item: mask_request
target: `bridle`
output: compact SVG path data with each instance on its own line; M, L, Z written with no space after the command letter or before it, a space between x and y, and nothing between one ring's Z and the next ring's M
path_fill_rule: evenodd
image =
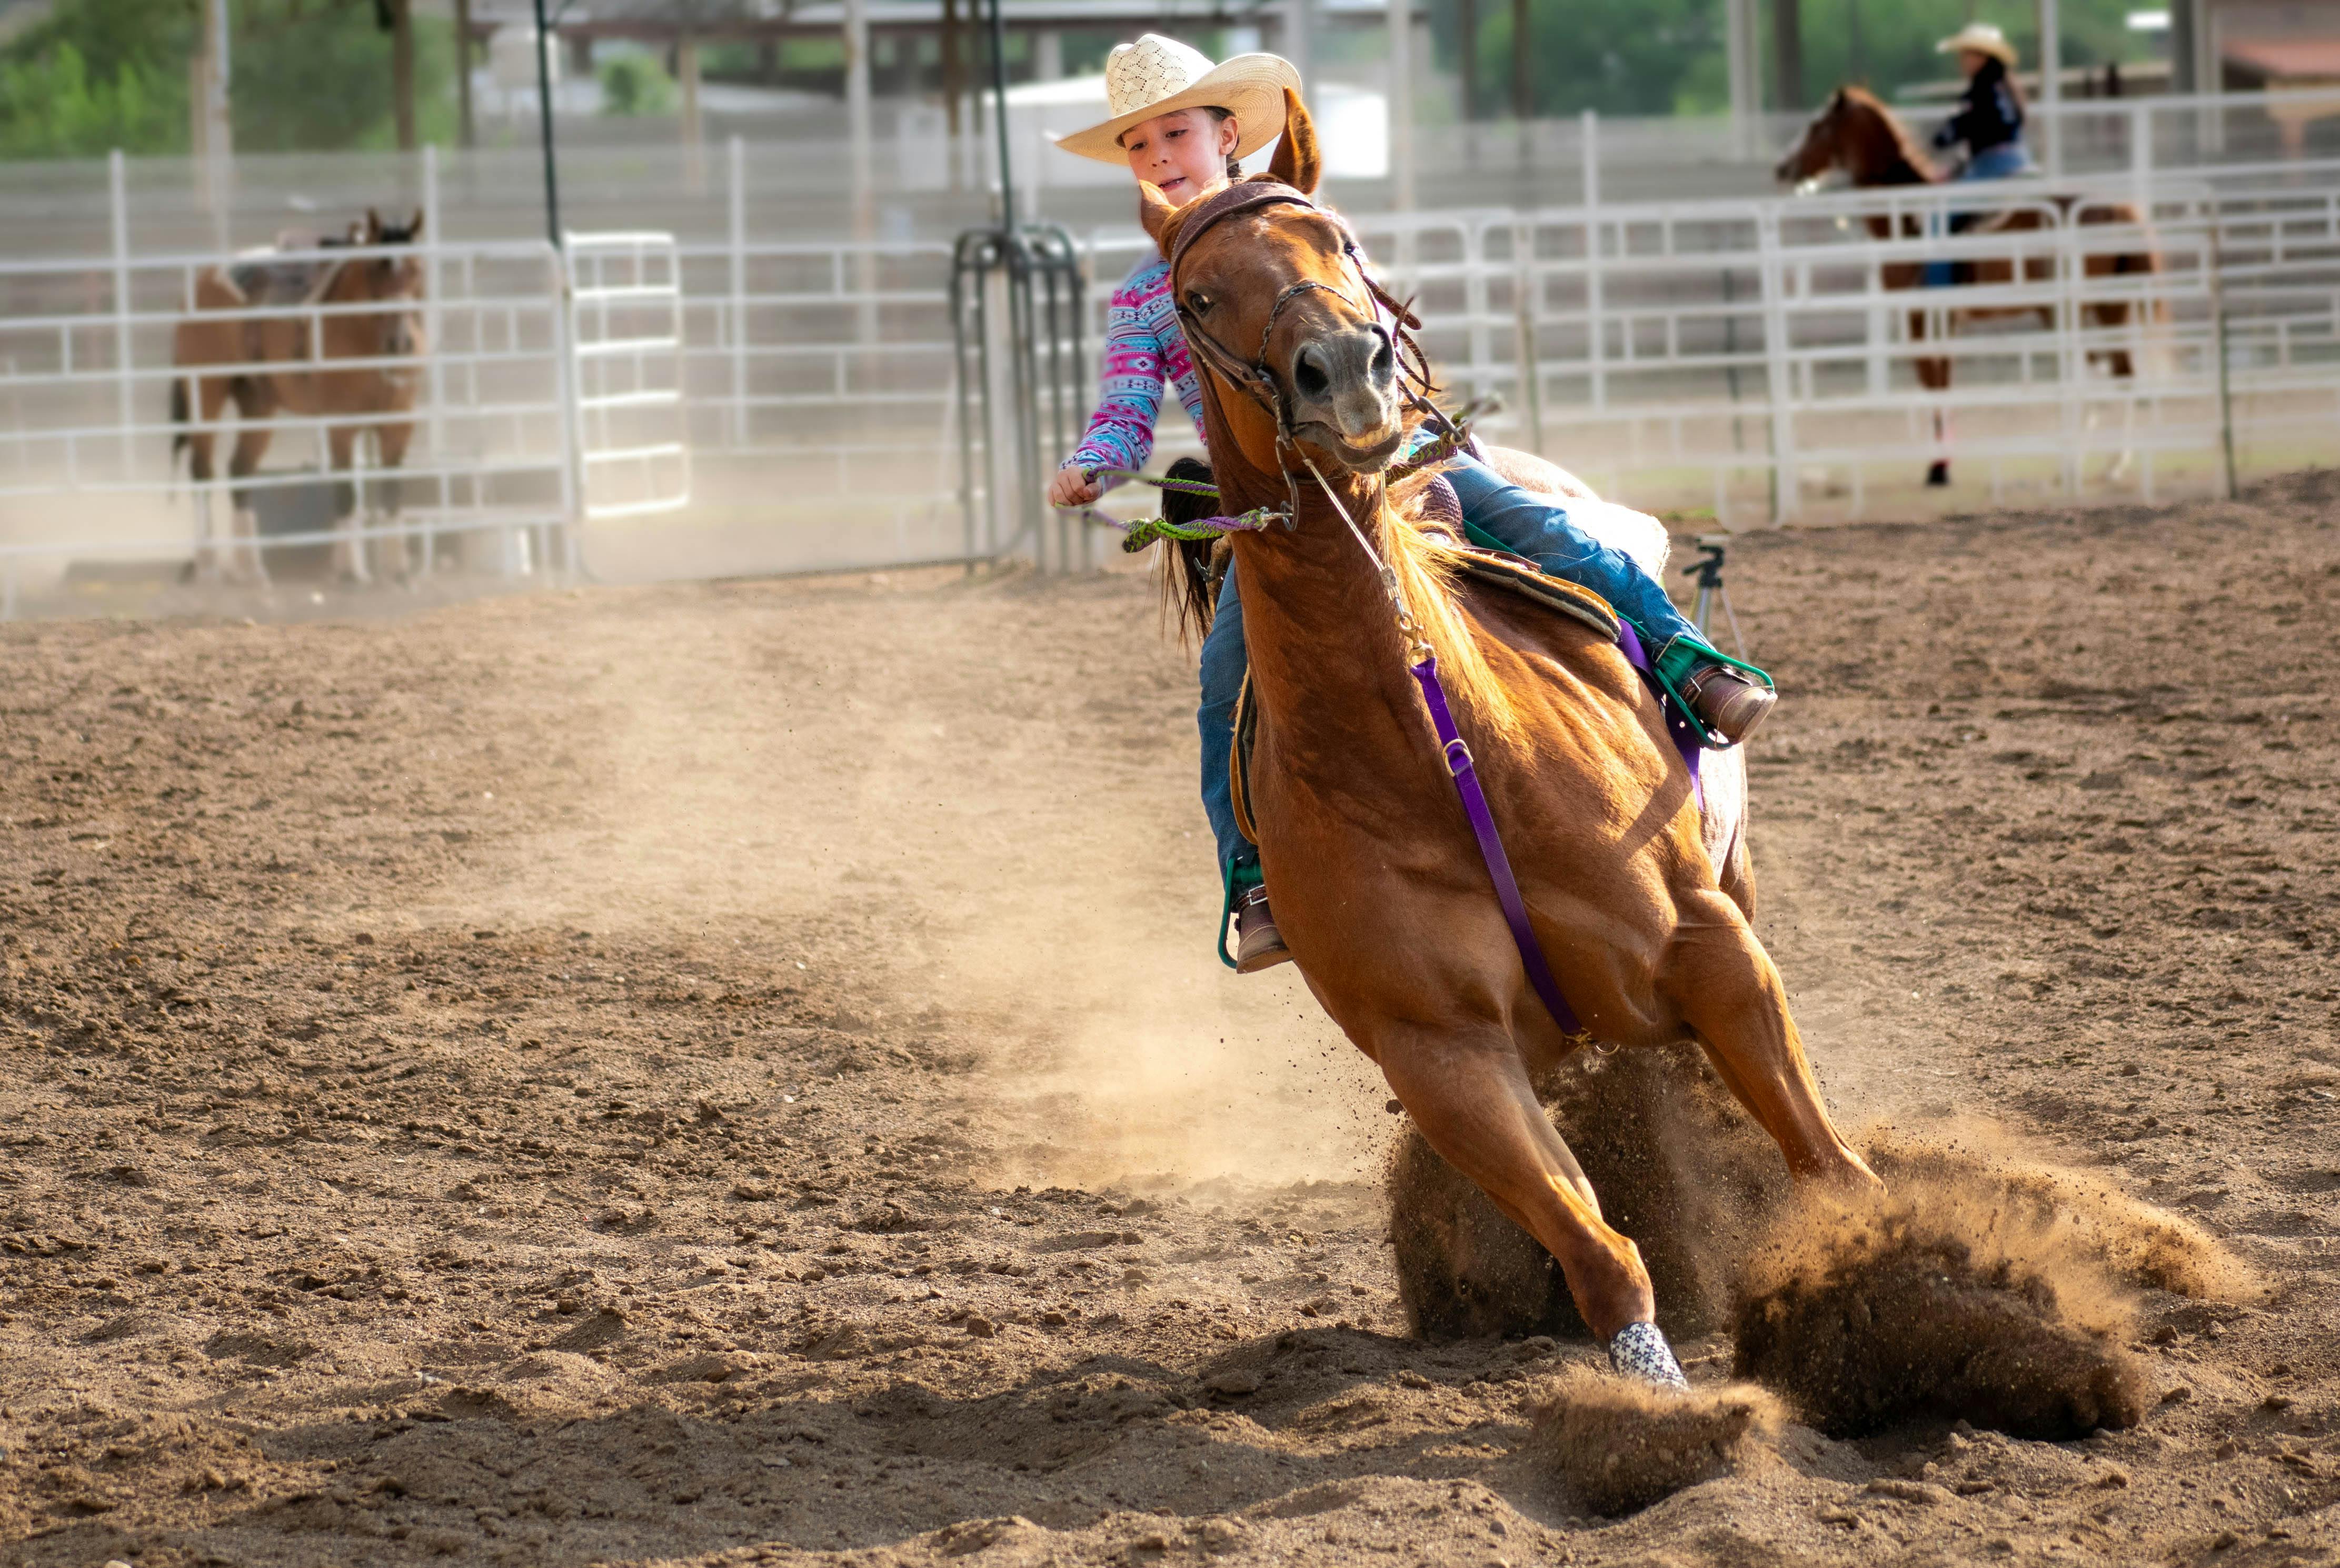
M1389 338L1398 361L1401 384L1410 379L1417 385L1403 389L1410 404L1429 408L1423 394L1433 389L1425 355L1412 333L1423 324L1412 310L1383 289L1366 270L1348 224L1297 189L1276 182L1253 181L1230 186L1210 197L1182 225L1167 259L1169 292L1183 332L1217 376L1247 394L1274 419L1280 460L1289 489L1292 475L1282 455L1297 439L1281 388L1267 364L1268 353L1281 315L1295 300L1313 292L1324 292L1360 313ZM1304 277L1284 287L1272 303L1255 354L1246 362L1208 331L1186 303L1177 278L1180 263L1196 239L1231 216L1275 205L1295 206L1328 218L1341 233L1344 267L1361 283L1369 303L1362 306L1344 291L1325 281Z

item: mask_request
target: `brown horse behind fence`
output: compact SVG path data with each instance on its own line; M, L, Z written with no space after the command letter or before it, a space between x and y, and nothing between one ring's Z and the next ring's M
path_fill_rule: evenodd
M189 447L192 476L200 482L214 477L214 448L226 404L233 400L240 418L228 474L239 481L255 472L275 432L271 422L278 413L350 422L325 425L332 472L348 473L358 442L372 434L380 468L395 470L402 461L414 428L409 414L417 401L424 342L419 313L425 283L420 259L410 250L423 228L421 212L408 226L386 225L372 210L342 238L319 242L324 249L361 248L374 253L319 260L286 260L267 250L201 273L194 283L194 313L175 329L171 415L179 428L172 451ZM248 491L236 489L225 545L204 529L195 564L200 574L265 581ZM346 581L366 581L371 573L352 485L341 486L334 569ZM395 516L399 487L393 479L380 487L386 511ZM379 302L379 310L352 309Z
M1874 94L1856 85L1839 87L1774 170L1780 182L1800 185L1841 169L1856 188L1940 184L1948 178L1918 145L1901 122ZM2142 226L2145 219L2133 205L2051 191L2039 198L2068 224ZM2150 247L2126 253L2088 252L2082 262L2087 278L2161 273L2161 256ZM2128 301L2102 301L2082 306L2085 321L2103 330L2160 321L2166 307L2157 301L2135 306ZM1962 307L1947 299L1946 336L1972 321L2034 316L2052 330L2056 323L2052 304ZM2042 204L2028 204L1988 214L1964 233L1978 234L2038 231L2049 225ZM2015 258L1987 256L1958 261L1954 276L1958 283L2004 285L2017 281ZM1924 285L1924 261L1884 262L1879 281L1889 290L1916 289ZM2137 367L2130 349L2117 345L2089 351L2088 358L2117 379L2133 380ZM1919 357L1914 365L1921 386L1941 392L1950 386L1952 360L1946 356ZM1945 450L1929 467L1928 484L1948 483L1948 415L1937 409L1934 432ZM2023 261L2022 282L2050 283L2057 274L2054 257L2035 254ZM1928 338L1929 311L1920 309L1908 314L1912 342ZM1879 240L1894 237L1894 223L1882 214L1867 219L1869 233ZM1899 237L1915 239L1924 233L1919 214L1900 218ZM1978 205L1988 205L1987 188L1977 186ZM2127 452L2115 468L2126 469Z

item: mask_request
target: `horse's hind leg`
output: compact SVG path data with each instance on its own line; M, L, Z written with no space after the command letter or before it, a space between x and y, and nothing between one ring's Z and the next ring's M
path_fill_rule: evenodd
M1393 1090L1433 1148L1558 1259L1581 1315L1605 1344L1631 1325L1646 1325L1611 1351L1621 1369L1633 1348L1664 1352L1662 1364L1635 1368L1651 1381L1673 1382L1681 1375L1655 1327L1651 1281L1634 1243L1608 1226L1579 1164L1543 1116L1515 1045L1502 1029L1489 1023L1462 1037L1415 1027L1387 1030L1372 1050Z
M273 401L242 377L234 383L241 418L236 442L230 462L230 475L234 481L247 478L256 471L271 441L272 428L263 422L273 411ZM258 534L256 515L248 491L233 488L229 552L231 575L264 585L268 579Z
M2112 482L2125 481L2134 463L2137 384L2135 357L2127 346L2114 346L2093 353L2091 358L2102 363L2119 397L2122 425L2122 442L2119 452L2107 471L2106 479ZM2089 308L2094 325L2106 329L2117 329L2129 326L2133 312L2127 303Z
M194 394L193 416L187 434L191 485L197 520L193 562L196 577L205 582L217 582L223 574L223 554L215 531L214 494L210 483L215 478L214 457L220 421L230 396L228 379L223 377L193 377Z
M1727 1087L1779 1145L1792 1174L1800 1181L1818 1179L1851 1186L1873 1186L1874 1176L1838 1133L1823 1104L1787 1003L1780 975L1736 906L1718 890L1697 894L1670 952L1660 983L1691 1027Z

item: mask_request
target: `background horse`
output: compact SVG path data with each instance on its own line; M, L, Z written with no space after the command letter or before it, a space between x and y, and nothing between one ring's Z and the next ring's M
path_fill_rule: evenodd
M1581 1312L1621 1369L1668 1383L1679 1377L1655 1326L1651 1279L1633 1242L1603 1221L1598 1196L1540 1106L1532 1083L1581 1045L1532 990L1408 665L1413 654L1391 607L1381 571L1343 514L1375 542L1453 695L1539 939L1590 1037L1633 1047L1695 1038L1800 1177L1864 1188L1875 1179L1831 1125L1806 1062L1779 975L1750 928L1745 858L1710 852L1691 772L1655 700L1613 642L1578 621L1453 577L1454 552L1399 513L1382 474L1403 438L1396 355L1338 220L1303 200L1321 172L1311 125L1296 94L1286 93L1287 124L1269 174L1180 210L1142 185L1143 222L1172 263L1171 291L1201 374L1205 428L1224 512L1292 506L1292 526L1233 535L1258 724L1249 766L1251 815L1283 931L1309 988L1355 1045L1373 1060L1428 1143L1557 1258Z
M399 247L408 252L309 261L279 259L277 247L245 253L225 268L206 268L194 282L194 314L177 323L174 339L171 411L177 431L172 453L189 447L192 476L200 482L214 476L213 452L223 411L232 398L241 417L229 475L241 480L256 471L274 432L268 421L280 412L323 418L408 414L417 401L424 342L420 310L425 283L421 260L410 251L423 228L420 211L406 226L387 225L371 210L342 239L318 242L321 248ZM379 467L395 470L402 461L414 428L411 419L370 419L326 427L332 472L348 472L357 442L371 433ZM248 492L233 491L229 541L223 551L207 537L197 556L199 572L265 581ZM337 487L340 537L333 547L335 571L346 581L365 581L371 574L352 484ZM377 491L393 518L398 509L399 486L393 478ZM253 310L333 306L310 313L253 314ZM334 360L365 362L342 369L322 368ZM347 310L370 302L380 302L380 310Z
M1849 85L1839 88L1774 170L1777 179L1793 185L1816 181L1839 169L1857 188L1946 184L1947 176L1922 151L1899 119L1865 88ZM2144 218L2131 204L2087 200L2068 192L2046 195L2067 223L2143 225ZM2088 253L2083 261L2088 278L2162 272L2158 253L2149 248L2123 253ZM2046 304L1948 308L1945 336L1975 319L2034 317L2052 330L2056 323L2055 306ZM2090 325L2110 329L2160 317L2159 303L2134 307L2127 300L2087 303L2082 310ZM1955 263L1955 279L1961 283L2004 284L2016 281L2016 264L2012 257L1981 257ZM1991 213L1967 233L2036 232L2047 226L2047 214L2034 205ZM1922 287L1923 261L1882 263L1881 284L1890 291ZM1931 392L1948 391L1953 362L1946 355L1919 357L1914 363L1920 384ZM2117 378L2134 380L2136 366L2129 348L2115 346L2089 351L2088 359ZM2043 254L2023 262L2023 281L2050 283L2056 276L2056 261ZM1929 312L1912 309L1908 317L1912 342L1924 342ZM1950 474L1947 454L1933 461L1926 482L1945 486ZM1925 233L1920 216L1910 213L1899 219L1901 237L1915 238ZM1882 240L1893 234L1892 220L1873 214L1866 221L1872 235ZM1934 416L1936 440L1948 446L1948 415L1938 408ZM2125 449L2113 471L2125 472L2129 456ZM1988 204L1988 194L1977 185L1978 204Z

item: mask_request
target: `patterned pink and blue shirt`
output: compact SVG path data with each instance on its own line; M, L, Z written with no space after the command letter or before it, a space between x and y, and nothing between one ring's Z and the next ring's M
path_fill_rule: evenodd
M1202 408L1199 386L1170 294L1167 264L1158 257L1140 261L1110 297L1102 361L1102 395L1082 441L1061 468L1141 470L1152 452L1164 385L1169 384L1200 431Z

